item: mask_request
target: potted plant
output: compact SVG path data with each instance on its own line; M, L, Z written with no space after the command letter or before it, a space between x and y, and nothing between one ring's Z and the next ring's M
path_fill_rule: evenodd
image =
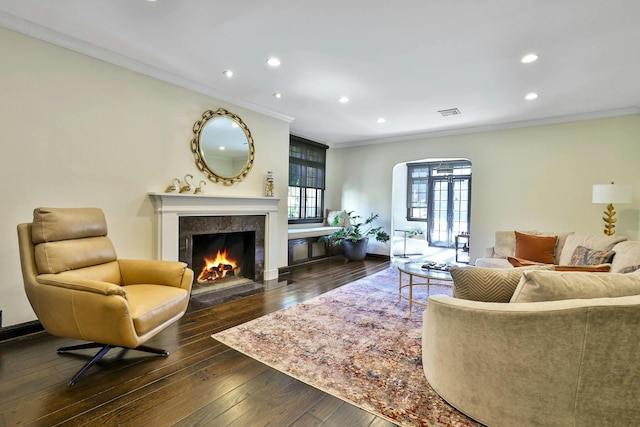
M381 226L374 227L374 223L380 215L372 213L365 219L358 215L354 215L354 211L346 212L341 216L336 216L333 221L332 225L342 227L326 237L330 245L344 245L345 256L350 260L363 260L366 255L369 237L372 236L379 242L385 242L389 241L390 237Z

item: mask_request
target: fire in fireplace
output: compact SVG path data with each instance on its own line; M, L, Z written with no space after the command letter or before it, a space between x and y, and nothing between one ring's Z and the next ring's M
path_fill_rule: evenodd
M194 271L198 274L196 281L198 285L206 286L211 285L216 286L223 283L232 284L254 280L255 262L255 231L242 231L240 232L233 232L198 234L192 236L193 251L192 256L192 263Z
M226 274L234 275L237 268L237 264L235 260L229 258L226 250L219 250L215 257L205 257L204 262L205 264L197 278L197 282L201 284L211 283L219 279L223 279L228 276Z

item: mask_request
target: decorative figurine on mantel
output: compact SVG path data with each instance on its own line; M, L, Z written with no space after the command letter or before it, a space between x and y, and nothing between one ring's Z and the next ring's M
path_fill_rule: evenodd
M166 188L165 193L170 193L178 191L178 187L179 188L181 183L179 179L178 178L174 178L171 185L170 185Z
M203 185L206 185L206 182L204 181L200 181L199 186L195 189L194 194L202 194L203 192Z
M182 193L189 193L191 192L193 188L191 183L189 182L188 178L191 179L193 179L193 175L189 174L186 174L184 178L186 185L182 187L181 188L179 192Z
M273 197L274 195L274 183L273 172L268 170L266 178L266 196L269 197Z

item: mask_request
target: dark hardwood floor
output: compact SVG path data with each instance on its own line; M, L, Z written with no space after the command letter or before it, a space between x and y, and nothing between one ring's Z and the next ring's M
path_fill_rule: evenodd
M364 261L347 263L341 258L332 258L311 264L293 267L289 275L283 276L287 284L268 291L221 305L189 313L147 343L168 350L172 353L165 358L132 351L113 350L73 387L68 387L68 381L93 353L57 355L56 349L76 341L54 337L44 332L0 342L0 426L34 425L41 426L67 425L116 426L393 426L389 422L331 396L264 365L212 339L211 334L292 305L386 268L390 265L388 260L372 258Z

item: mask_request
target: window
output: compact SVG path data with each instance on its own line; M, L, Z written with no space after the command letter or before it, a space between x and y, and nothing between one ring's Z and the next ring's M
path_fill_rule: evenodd
M294 136L290 136L289 165L288 208L288 217L289 223L298 223L319 222L323 221L326 153L328 146Z
M455 235L469 231L470 211L471 165L470 161L460 160L458 161L432 162L408 164L407 209L407 220L425 222L427 226L428 240L431 246L453 247Z

